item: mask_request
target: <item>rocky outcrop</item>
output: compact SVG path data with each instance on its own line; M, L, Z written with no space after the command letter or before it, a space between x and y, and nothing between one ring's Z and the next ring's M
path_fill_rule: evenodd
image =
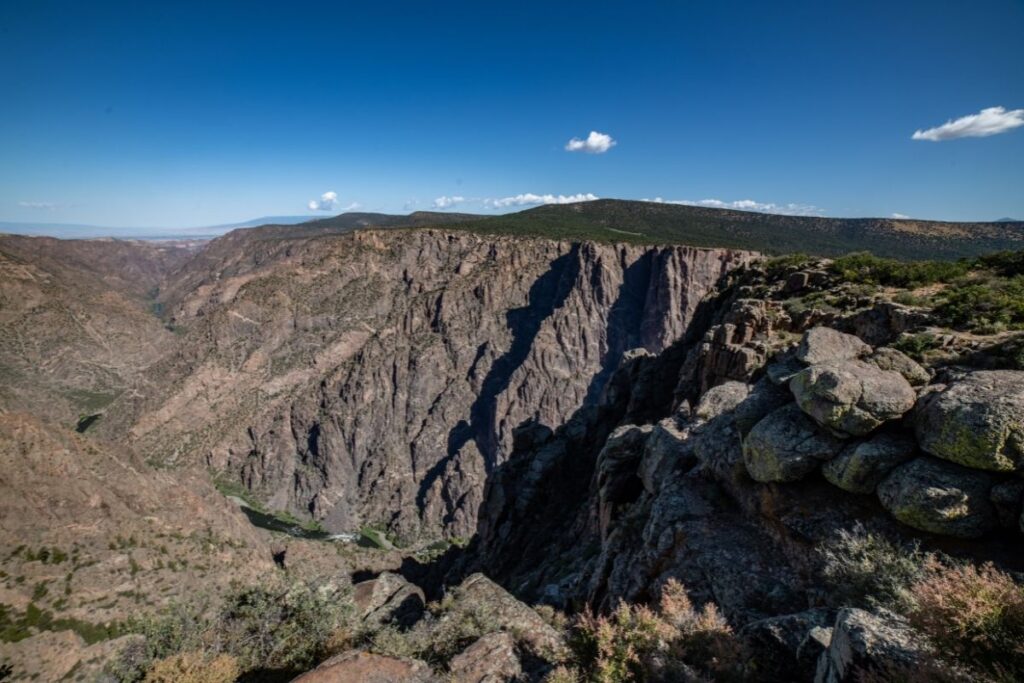
M859 609L848 608L840 610L833 627L827 650L821 654L814 679L815 683L841 683L857 681L869 674L873 674L883 680L905 676L922 664L932 660L920 637L894 615L884 617Z
M879 434L865 441L848 445L841 453L822 467L822 472L826 480L840 488L853 493L870 494L874 492L878 485L894 468L912 458L917 450L916 442L908 435L898 432Z
M503 683L520 680L523 670L517 653L515 637L505 632L495 632L483 636L452 659L449 669L453 683Z
M423 591L397 574L389 572L383 572L375 578L357 583L353 587L353 602L358 612L359 618L366 623L376 625L393 623L400 626L407 626L419 619L424 609L426 601Z

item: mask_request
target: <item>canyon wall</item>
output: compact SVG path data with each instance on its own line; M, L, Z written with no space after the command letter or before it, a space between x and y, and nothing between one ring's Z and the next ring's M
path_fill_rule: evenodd
M199 456L224 476L242 482L271 507L311 516L333 530L350 530L369 523L406 535L471 536L486 477L509 456L513 427L530 418L557 425L584 403L594 401L625 350L640 347L658 353L684 332L702 298L726 272L751 258L748 252L680 247L645 247L490 237L433 230L386 230L315 239L243 240L233 250L214 243L197 273L186 268L166 286L174 326L183 336L177 351L150 370L149 381L115 407L103 428L110 434L122 429L143 453L168 464Z

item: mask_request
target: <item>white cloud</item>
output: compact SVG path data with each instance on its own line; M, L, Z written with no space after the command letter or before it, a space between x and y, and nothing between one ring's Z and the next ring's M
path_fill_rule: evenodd
M433 202L433 208L438 209L447 209L467 201L466 197L458 196L443 196L436 198Z
M571 152L583 152L593 154L600 154L606 152L618 143L609 135L595 131L591 131L586 139L582 139L574 137L567 142L564 149Z
M27 208L41 210L51 210L56 209L59 205L53 202L20 201L18 205L23 208Z
M895 212L891 214L891 218L896 219L909 219L912 217L911 216L896 212Z
M1005 132L1024 125L1024 109L1020 109L1009 111L1000 106L983 109L977 114L967 115L939 126L924 130L917 130L911 138L915 140L941 141L964 137L985 137Z
M337 193L333 191L328 191L321 195L320 200L312 200L308 203L308 207L310 210L321 211L331 211L335 210L338 204L337 197Z
M506 208L512 206L523 206L547 204L566 204L597 200L597 196L591 193L580 193L573 195L555 195L551 194L539 195L531 193L526 193L497 199L484 199L484 205L494 208Z
M697 201L689 200L666 200L660 197L642 200L660 203L705 207L786 215L809 216L823 215L823 210L812 205L790 203L786 204L764 203L748 199L729 202L717 199L705 199Z

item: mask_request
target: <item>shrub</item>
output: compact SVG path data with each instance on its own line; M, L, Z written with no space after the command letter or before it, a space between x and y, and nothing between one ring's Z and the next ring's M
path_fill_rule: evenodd
M954 262L944 261L902 261L877 257L868 252L850 254L836 259L829 265L829 270L845 281L858 283L907 288L917 287L940 282L949 282L968 273L973 265L970 261L962 260Z
M939 347L942 343L932 334L926 332L915 334L904 334L891 346L896 349L919 361L922 360L925 352Z
M185 652L156 661L144 677L144 683L233 683L241 673L237 660L232 656L224 654L210 657L201 652Z
M573 652L575 667L563 669L555 680L591 680L607 683L650 680L674 680L697 669L717 680L741 677L743 656L740 647L729 626L712 603L699 610L695 609L681 584L671 579L666 585L656 609L623 603L608 616L596 616L588 611L578 616L570 632L570 646Z
M944 321L955 327L988 332L1000 331L1009 328L1016 329L1024 327L1024 275L1019 275L1012 278L985 278L960 282L942 292L936 312Z
M927 636L940 652L963 665L981 670L1001 680L1020 680L1024 675L1024 589L1008 575L987 564L979 568L969 564L949 566L932 561L927 574L913 585L912 591L914 606L909 615L910 623Z
M926 557L915 544L905 547L897 545L883 537L869 532L859 522L850 530L841 530L818 551L823 561L822 576L837 606L885 607L899 611L906 610L909 601L911 585L923 576Z

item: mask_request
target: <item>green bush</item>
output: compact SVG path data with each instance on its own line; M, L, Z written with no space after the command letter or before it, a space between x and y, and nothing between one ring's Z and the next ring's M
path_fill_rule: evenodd
M829 265L829 270L845 281L894 287L911 288L942 282L949 282L967 274L974 264L966 260L952 262L946 261L903 261L881 258L866 252L851 254L837 258Z
M1018 275L1011 278L990 277L981 279L960 281L944 290L940 295L936 313L948 324L955 327L979 331L984 333L1024 328L1024 275Z

